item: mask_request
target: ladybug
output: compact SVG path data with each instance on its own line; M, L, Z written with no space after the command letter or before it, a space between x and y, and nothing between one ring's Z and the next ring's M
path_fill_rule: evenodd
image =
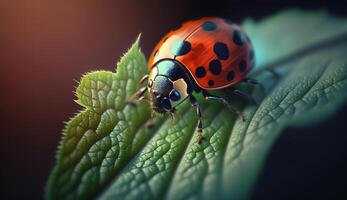
M202 95L207 99L220 101L231 111L235 113L243 121L243 115L224 98L210 94L209 91L213 90L217 90L230 87L242 81L249 83L257 84L257 81L246 77L255 64L254 53L251 42L245 32L236 24L229 20L216 17L205 17L198 20L185 22L179 29L170 32L159 41L149 59L148 66L150 73L142 78L140 83L148 80L147 86L142 88L129 99L138 100L145 99L144 94L148 92L150 101L155 112L173 114L176 107L184 101L189 99L192 105L196 108L198 119L197 127L198 135L198 143L202 143L202 127L200 106L195 98L192 94L202 92ZM249 99L254 100L251 96L238 90L234 89L232 93Z

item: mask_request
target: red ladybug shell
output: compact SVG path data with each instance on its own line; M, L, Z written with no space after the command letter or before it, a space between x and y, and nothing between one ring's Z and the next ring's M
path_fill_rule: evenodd
M188 70L195 81L201 88L209 90L224 88L237 83L245 77L252 68L254 64L254 55L252 46L247 35L243 32L239 26L225 19L214 17L206 17L201 19L184 23L179 29L170 32L158 43L150 57L148 65L150 71L158 61L165 59L174 59L181 63Z

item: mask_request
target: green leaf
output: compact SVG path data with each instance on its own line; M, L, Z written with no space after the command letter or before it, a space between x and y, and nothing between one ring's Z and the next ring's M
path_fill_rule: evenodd
M260 172L265 158L271 146L286 126L305 126L320 122L330 116L347 100L347 19L334 17L323 11L315 12L306 12L298 10L287 10L258 22L248 19L243 23L243 27L253 41L258 65L253 74L265 87L265 93L258 87L252 88L241 85L240 88L252 92L257 99L262 101L259 107L252 105L237 97L228 97L244 114L246 121L242 122L218 102L208 102L197 95L203 107L202 111L205 141L199 146L196 139L196 124L197 120L194 109L186 102L180 106L172 121L166 116L153 116L154 127L147 126L152 115L148 102L141 102L136 107L125 104L125 99L139 89L138 81L147 71L145 59L139 48L138 39L117 65L117 72L98 71L89 73L83 77L77 89L77 102L85 108L68 122L63 132L63 137L56 156L56 164L49 178L46 190L46 199L202 199L247 199ZM281 76L277 79L263 69L276 69ZM229 96L226 92L221 95Z

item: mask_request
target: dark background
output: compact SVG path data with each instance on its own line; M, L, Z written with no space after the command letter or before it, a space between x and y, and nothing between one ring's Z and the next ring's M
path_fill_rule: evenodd
M78 0L72 1L46 0L2 0L0 4L0 93L0 127L1 132L0 145L1 166L0 175L2 200L15 198L42 199L45 183L54 163L54 157L64 123L80 109L73 101L74 97L73 90L82 74L92 70L114 70L115 64L123 53L128 49L139 33L142 32L141 45L147 57L158 40L173 27L189 19L212 15L230 18L238 22L249 16L257 20L289 7L296 7L306 9L325 9L336 15L347 16L343 2L335 1L262 1L190 1L186 0L156 1L92 1ZM344 126L347 114L347 105L339 113L329 120L309 128L301 129L287 128L271 150L262 174L253 194L253 199L273 199L313 197L317 198L347 197L345 189L346 184L347 132Z

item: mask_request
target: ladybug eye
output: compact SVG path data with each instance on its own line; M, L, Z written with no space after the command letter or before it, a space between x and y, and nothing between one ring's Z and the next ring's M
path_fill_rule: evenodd
M174 101L178 101L181 97L180 93L176 90L172 90L170 94L170 99Z

